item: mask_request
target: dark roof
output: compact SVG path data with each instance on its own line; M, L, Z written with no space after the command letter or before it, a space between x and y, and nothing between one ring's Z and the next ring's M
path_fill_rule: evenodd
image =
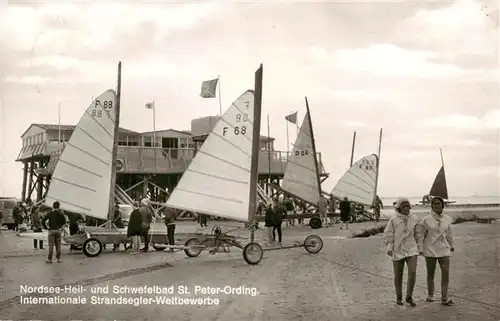
M76 126L74 125L66 125L48 124L44 124L32 123L25 131L21 136L22 138L31 127L36 126L41 128L45 130L59 130L59 128L63 131L70 131L74 130ZM121 128L120 127L120 132L125 133L140 134L138 133L127 129Z

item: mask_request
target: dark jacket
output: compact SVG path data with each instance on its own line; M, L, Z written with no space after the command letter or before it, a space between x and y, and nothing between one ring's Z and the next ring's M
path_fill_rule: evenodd
M76 213L68 213L68 218L70 226L71 225L79 225L77 224L81 221L83 221L83 217L80 214Z
M280 204L276 204L273 209L273 225L275 226L279 226L281 225L283 220L286 216L286 210L284 206Z
M351 206L349 201L342 200L339 205L340 210L341 214L349 214L351 210Z
M33 231L40 231L41 233L42 227L42 218L40 214L38 209L33 209L31 215L31 223L32 227L31 227Z
M142 232L142 217L141 213L138 209L134 209L131 214L129 220L129 222L127 228L127 235L128 237L133 236L140 236Z
M167 208L165 212L165 216L164 221L166 225L170 225L175 224L176 214L174 209ZM202 220L204 219L202 216Z
M47 228L49 230L54 230L61 229L66 223L66 218L63 212L59 209L54 209L45 215L42 225ZM48 221L48 226L47 224Z
M294 209L294 205L292 200L290 199L288 199L284 204L287 211L293 211Z
M274 224L274 213L273 208L272 206L268 206L265 210L265 227L272 227Z

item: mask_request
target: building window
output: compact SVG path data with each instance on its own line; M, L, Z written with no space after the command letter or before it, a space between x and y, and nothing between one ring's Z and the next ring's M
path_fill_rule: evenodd
M127 146L127 136L125 135L118 135L118 146Z
M143 138L143 146L147 147L151 147L152 145L152 137L150 136L145 136L141 137Z
M139 136L128 136L128 146L139 146Z

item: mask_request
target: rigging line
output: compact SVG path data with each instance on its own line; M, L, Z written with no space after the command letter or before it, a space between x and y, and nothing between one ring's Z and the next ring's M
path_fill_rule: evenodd
M320 259L338 266L351 269L356 270L365 274L383 278L387 280L393 281L393 277L389 277L384 275L364 270L360 268L353 264L345 264L334 261L320 256L316 256ZM500 310L500 305L493 304L484 302L453 294L453 297L457 298L474 303L488 307L498 310ZM415 288L426 289L426 286L422 286L415 284ZM300 256L309 256L309 253L300 253ZM436 288L435 293L441 293ZM382 269L380 270L390 272L386 269ZM407 282L404 279L403 281L406 285Z

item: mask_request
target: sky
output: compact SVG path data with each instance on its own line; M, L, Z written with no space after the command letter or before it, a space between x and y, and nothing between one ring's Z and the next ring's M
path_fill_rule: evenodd
M317 148L330 175L322 187L329 192L349 167L353 131L357 132L355 159L377 152L379 129L384 128L380 163L379 196L420 196L427 194L441 165L439 148L443 149L450 198L475 194L499 196L499 129L500 123L498 73L498 7L494 2L481 3L468 0L451 2L281 2L166 2L68 2L64 1L2 2L0 37L1 50L0 107L1 140L0 196L21 196L22 166L14 161L22 145L20 137L31 123L57 123L60 102L62 124L76 124L93 97L115 86L117 61L123 61L121 127L137 131L152 131L152 111L144 108L144 102L156 100L156 129L190 129L191 119L219 113L218 99L204 99L199 96L202 81L219 77L223 110L246 90L253 88L254 72L262 62L264 66L262 134L267 135L266 115L269 115L271 136L276 138L275 149L286 150L287 138L285 115L298 110L300 124L305 114L304 96L308 96ZM297 131L290 125L289 140L293 142Z

